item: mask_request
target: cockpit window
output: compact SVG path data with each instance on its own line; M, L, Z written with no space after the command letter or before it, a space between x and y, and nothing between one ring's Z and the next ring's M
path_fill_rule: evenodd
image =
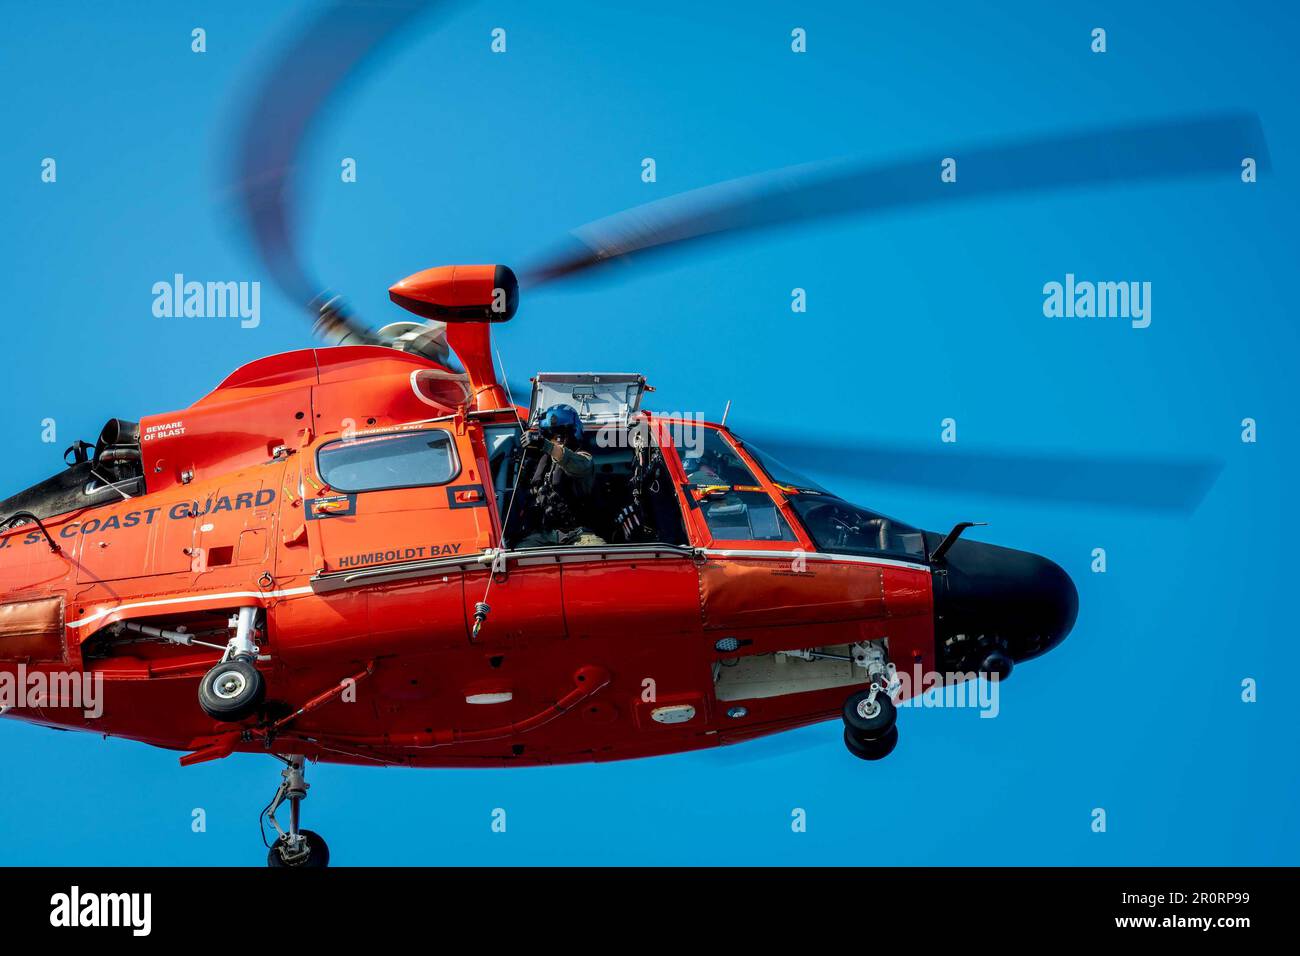
M750 456L754 458L774 483L786 489L827 493L823 487L758 448L747 440L742 440L743 446Z
M926 556L923 532L917 529L875 512L848 503L838 498L822 494L796 494L791 497L790 502L819 551L859 555L883 555L923 562Z
M426 431L338 440L322 446L316 456L320 477L332 490L343 492L373 491L443 484L451 480L457 472L458 465L450 435L442 430Z
M742 540L776 542L796 542L795 535L775 504L758 483L753 473L729 442L715 429L693 428L673 435L685 470L692 495L699 505L713 537L719 540Z

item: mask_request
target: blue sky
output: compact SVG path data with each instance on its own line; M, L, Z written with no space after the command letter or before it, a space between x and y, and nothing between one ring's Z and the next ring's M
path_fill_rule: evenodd
M1019 197L800 227L528 297L497 339L511 376L575 368L643 371L657 388L656 407L718 415L730 399L732 422L844 442L938 443L940 420L956 417L963 447L1216 458L1225 469L1194 515L1170 516L842 481L843 495L928 528L986 519L980 538L1049 555L1075 576L1082 605L1074 635L1007 683L998 720L949 709L904 713L899 750L879 765L850 758L833 723L727 751L591 767L489 771L411 771L313 766L306 824L326 834L338 863L1273 864L1298 862L1296 739L1288 666L1295 631L1287 521L1296 464L1294 284L1297 222L1295 12L1289 4L744 4L744 12L705 5L462 3L451 16L420 21L328 114L305 151L301 190L305 259L373 325L399 318L386 286L421 267L454 262L522 262L582 223L666 195L766 169L831 157L890 157L1097 124L1241 107L1261 115L1275 168L1256 185L1219 180ZM85 2L12 8L0 44L5 146L0 155L7 382L0 425L3 488L18 489L58 469L62 444L94 436L104 420L183 408L245 360L310 344L300 309L276 293L233 217L225 188L241 95L306 7L148 2L123 10ZM259 863L255 818L278 779L272 760L244 756L182 770L171 752L0 721L0 864ZM1064 276L1152 282L1152 326L1045 319L1041 287ZM151 285L178 272L202 280L264 280L261 324L153 317ZM33 827L54 792L69 795L68 810ZM808 289L808 313L790 313L791 288ZM42 419L57 420L60 445L41 444ZM339 182L343 156L357 158L358 182ZM492 28L507 29L507 54L489 52ZM1259 442L1240 442L1242 418L1259 421ZM57 158L58 183L40 182L42 158ZM1239 702L1242 679L1258 680L1258 703ZM808 53L789 51L794 26L808 30ZM1089 32L1106 28L1108 52L1091 54ZM193 27L207 29L208 53L190 52ZM1089 572L1094 547L1107 548L1108 572ZM808 810L808 832L791 833L792 808ZM490 832L493 808L508 810L507 833ZM192 808L207 810L207 833L190 832ZM1090 832L1095 807L1107 809L1108 832ZM656 158L658 182L640 181L645 156Z

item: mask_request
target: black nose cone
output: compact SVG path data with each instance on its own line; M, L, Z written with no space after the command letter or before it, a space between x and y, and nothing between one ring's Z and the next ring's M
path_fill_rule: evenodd
M934 587L937 637L941 647L946 646L966 664L976 653L987 654L991 646L998 646L1018 662L1043 653L1060 643L1072 630L1078 611L1078 593L1068 574L1054 562L1035 554L972 541L958 540L934 571Z

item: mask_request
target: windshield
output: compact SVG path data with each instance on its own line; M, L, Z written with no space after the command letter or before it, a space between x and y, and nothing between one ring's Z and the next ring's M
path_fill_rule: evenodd
M786 490L812 491L827 494L826 489L773 457L748 441L740 438L742 446L767 474L774 483Z
M924 562L926 554L924 536L920 530L876 512L848 503L750 443L742 440L744 448L785 494L819 551L860 555L888 555Z
M860 555L890 555L923 562L926 556L924 537L920 530L873 511L849 503L830 495L815 493L798 493L790 496L790 502L819 551Z

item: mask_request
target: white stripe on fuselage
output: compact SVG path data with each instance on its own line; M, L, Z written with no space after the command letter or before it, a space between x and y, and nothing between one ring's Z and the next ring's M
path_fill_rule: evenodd
M76 628L92 623L118 611L174 606L209 601L257 599L300 596L314 593L311 586L267 591L249 591L203 594L185 597L128 603L100 610L77 620L65 622L68 627ZM859 555L850 555L822 552L802 552L738 549L711 549L704 549L705 555L722 558L741 557L788 561L797 558L902 568L929 572L928 566L906 561Z
M66 622L67 627L79 627L93 622L118 611L188 604L205 601L235 599L236 600L296 596L312 593L312 588L308 586L269 591L251 591L203 594L180 598L174 598L124 604L100 610L78 620Z
M880 557L819 552L808 552L735 549L704 549L705 555L717 557L757 557L782 560L787 562L795 558L803 558L809 560L831 561L903 568L929 572L929 567L918 563Z

